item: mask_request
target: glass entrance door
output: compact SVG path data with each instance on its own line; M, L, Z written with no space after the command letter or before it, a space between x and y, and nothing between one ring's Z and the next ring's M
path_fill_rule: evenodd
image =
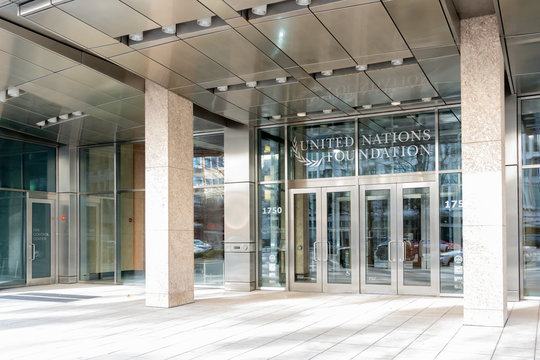
M290 262L290 290L308 291L341 292L358 292L358 245L356 192L354 187L328 188L296 189L290 191Z
M361 230L362 292L372 293L437 295L439 280L437 209L436 183L404 184L366 186L361 188Z
M54 212L54 200L29 199L27 210L27 285L49 284L54 282L54 245L55 241Z

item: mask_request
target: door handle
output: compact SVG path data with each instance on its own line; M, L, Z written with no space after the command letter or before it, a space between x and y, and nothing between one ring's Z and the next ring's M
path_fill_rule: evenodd
M392 244L396 242L397 241L392 240L388 242L388 261L392 263L396 262L392 255Z
M319 241L316 241L314 244L314 251L315 257L315 261L318 262L320 261L319 254L319 245L320 245Z
M32 259L30 260L35 260L35 250L36 248L34 243L32 243Z

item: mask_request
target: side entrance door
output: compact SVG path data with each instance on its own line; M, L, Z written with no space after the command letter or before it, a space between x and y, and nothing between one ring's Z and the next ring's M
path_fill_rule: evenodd
M50 284L55 282L55 251L56 235L54 219L55 210L54 207L55 203L54 200L37 199L29 198L27 202L27 281L27 285L37 285Z

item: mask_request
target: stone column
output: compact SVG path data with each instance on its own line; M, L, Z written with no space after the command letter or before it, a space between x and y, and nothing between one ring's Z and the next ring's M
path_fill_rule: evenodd
M507 316L505 194L504 75L504 64L496 17L491 15L461 20L461 76L462 122L463 207L464 279L464 324L469 325L496 326L504 326Z
M193 211L193 103L147 80L145 96L145 160L146 166L145 195L146 293L146 306L173 307L194 301L194 267L193 244L194 237L193 220L194 215Z
M224 259L225 263L224 270L225 286L226 290L250 291L255 289L255 255L255 221L256 217L255 206L255 195L253 145L253 130L246 125L237 124L225 128L224 139L224 153L225 171L224 200L225 250Z

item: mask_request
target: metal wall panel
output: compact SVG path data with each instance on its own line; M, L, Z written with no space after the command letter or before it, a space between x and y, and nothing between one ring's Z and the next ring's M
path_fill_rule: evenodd
M519 301L520 293L520 259L519 222L519 215L518 174L518 165L505 166L506 186L506 234L507 268L507 288L509 301Z

